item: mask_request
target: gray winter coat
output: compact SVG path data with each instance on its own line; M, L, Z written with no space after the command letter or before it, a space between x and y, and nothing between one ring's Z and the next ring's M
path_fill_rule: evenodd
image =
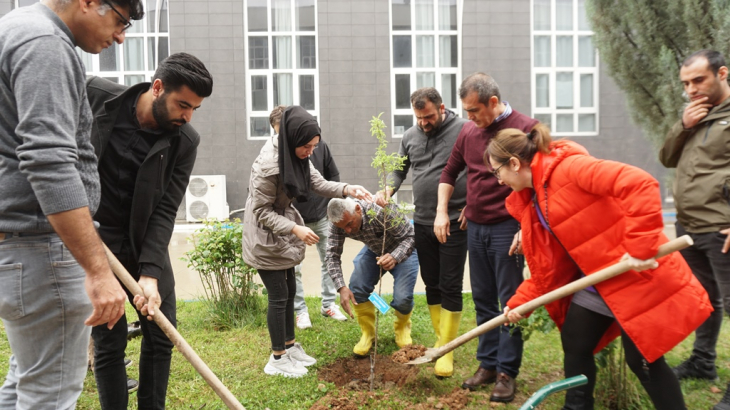
M245 206L243 234L243 259L249 265L257 269L272 270L282 270L292 268L301 263L305 255L305 244L291 232L295 225L305 225L302 217L292 204L292 200L285 193L280 179L278 163L278 140L276 136L269 139L262 148L252 167L249 185L249 194ZM326 181L310 162L311 183L310 188L315 193L329 198L342 197L345 183Z

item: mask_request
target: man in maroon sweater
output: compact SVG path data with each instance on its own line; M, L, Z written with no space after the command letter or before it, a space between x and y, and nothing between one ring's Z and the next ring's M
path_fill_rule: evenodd
M448 239L450 228L448 205L457 178L462 169L467 168L467 202L460 219L462 229L468 228L468 246L472 295L476 307L477 324L481 324L501 314L500 306L512 297L523 279L524 260L522 256L509 256L508 252L514 236L519 229L518 223L507 212L503 203L512 190L500 184L483 160L483 155L490 140L502 129L516 128L528 133L537 121L516 111L505 101L501 99L498 85L492 77L483 73L475 73L466 78L460 86L459 93L464 110L468 113L469 122L463 126L440 178L438 193L437 215L434 222L434 231L439 241L444 244ZM490 400L500 402L513 401L516 388L515 380L520 370L523 347L522 336L518 326L511 331L506 325L480 336L476 357L480 364L478 371L463 383L462 387L472 389L495 382Z

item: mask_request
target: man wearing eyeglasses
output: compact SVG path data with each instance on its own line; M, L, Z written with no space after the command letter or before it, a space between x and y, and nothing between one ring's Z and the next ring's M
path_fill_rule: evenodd
M91 217L99 205L100 187L94 152L89 138L92 116L85 90L85 70L75 50L76 45L89 53L98 53L115 42L123 43L126 24L143 16L140 0L118 0L114 4L120 15L111 11L111 5L93 1L45 0L32 6L17 9L0 19L0 107L0 231L0 314L12 352L9 369L0 393L0 408L27 409L74 409L86 372L90 326L114 326L124 312L125 294L113 275Z
M195 56L185 53L174 53L160 63L151 81L129 87L92 76L87 82L88 96L94 115L91 139L99 159L99 171L101 183L101 203L94 219L100 223L99 234L108 247L138 282L144 293L144 297L129 295L130 300L136 305L142 332L142 342L139 363L139 385L137 396L139 409L164 409L173 344L156 323L150 320L158 310L176 326L175 284L168 248L178 208L184 195L195 162L200 136L190 124L194 112L212 92L213 79L203 63ZM127 409L128 399L124 354L127 343L127 320L124 314L112 329L97 325L91 330L95 348L94 371L102 410Z
M537 121L514 110L507 102L502 100L497 82L490 76L483 73L475 73L466 78L460 86L459 95L470 121L463 126L441 176L438 192L438 203L434 225L434 231L441 244L450 241L450 222L448 207L457 177L465 168L467 173L467 202L460 218L467 221L467 237L472 295L475 305L478 326L501 314L500 308L511 298L522 281L523 257L519 255L509 255L509 249L520 225L508 214L504 202L512 190L499 184L499 174L507 169L491 170L485 163L483 156L489 142L501 129L516 128L528 133ZM502 326L480 336L476 357L480 363L477 372L462 384L463 388L476 389L495 382L490 401L507 402L514 400L516 385L515 379L520 370L523 347L522 336L518 327L512 329Z

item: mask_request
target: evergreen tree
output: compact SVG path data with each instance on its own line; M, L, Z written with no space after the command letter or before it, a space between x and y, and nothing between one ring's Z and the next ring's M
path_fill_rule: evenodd
M662 1L610 0L587 0L586 10L595 34L594 41L604 64L608 67L609 74L625 93L631 117L643 129L645 136L656 145L660 147L666 134L674 123L680 119L686 102L679 78L679 69L684 59L695 51L706 48L721 51L728 59L730 48L730 0L666 0Z

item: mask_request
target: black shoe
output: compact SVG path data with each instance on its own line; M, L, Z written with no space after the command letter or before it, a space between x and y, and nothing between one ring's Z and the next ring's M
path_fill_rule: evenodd
M141 336L142 332L141 331L140 323L141 322L138 321L128 324L128 328L127 339L130 340L137 337Z
M708 365L699 361L695 356L689 356L691 357L672 369L679 380L690 378L695 379L715 380L718 378L716 369L714 364Z
M125 357L124 362L125 367L127 367L131 366L133 362L132 361L131 359L126 359Z
M127 384L128 394L130 394L138 390L139 385L139 381L127 377Z
M713 407L712 410L730 410L730 384L728 384L728 386L723 397L718 404Z
M566 390L565 403L561 410L594 410L594 401L593 397L587 397L587 395L584 391L574 388L567 391Z

